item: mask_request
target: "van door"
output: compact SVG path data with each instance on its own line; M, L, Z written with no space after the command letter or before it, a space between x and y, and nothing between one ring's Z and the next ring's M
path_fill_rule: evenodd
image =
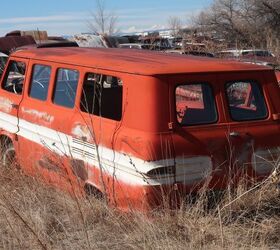
M279 104L275 104L275 100L279 100L279 95L272 99L273 93L278 93L279 90L272 73L268 72L246 72L230 73L218 76L220 83L224 85L225 110L227 111L227 118L229 122L229 141L232 147L232 164L235 169L235 176L238 177L240 173L244 173L262 178L268 175L274 168L279 155L279 143L280 139L279 128L279 119L274 120L274 114L279 114Z
M91 168L91 171L88 171L87 181L103 192L108 193L108 185L113 191L114 196L117 183L115 173L116 169L113 162L114 157L116 157L116 153L114 150L118 132L120 128L123 111L123 81L116 75L96 73L93 69L86 69L80 91L81 95L79 104L80 112L76 113L71 130L73 136L72 151L75 158L84 162L86 169ZM109 176L113 176L112 180Z
M209 181L209 186L217 188L224 186L227 181L227 175L229 163L230 155L227 136L228 132L228 124L226 123L220 89L220 85L217 80L216 75L212 74L193 75L177 76L170 77L169 81L172 86L170 94L173 99L174 106L171 109L171 113L174 120L174 127L173 140L175 152L176 172L176 181L184 186L192 188L197 187L205 181Z
M26 96L20 106L19 116L20 118L19 126L21 131L19 139L19 143L24 153L20 159L21 164L32 174L39 173L52 182L66 188L67 184L68 173L66 170L66 158L70 156L70 146L71 142L70 133L70 128L73 116L76 111L75 103L79 77L79 71L72 67L71 68L46 62L32 60L32 72L29 83L29 87L26 91Z
M19 132L18 121L18 116L19 106L23 98L23 91L25 83L26 70L28 65L28 60L20 58L21 59L14 58L10 58L5 71L2 77L0 92L0 125L2 132L12 139L14 146L18 151L17 144L17 140L13 140L15 137L13 136Z

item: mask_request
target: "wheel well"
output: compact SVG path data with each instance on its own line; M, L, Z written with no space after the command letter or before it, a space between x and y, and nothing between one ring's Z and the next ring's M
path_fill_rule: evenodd
M13 144L13 142L11 138L5 135L1 135L0 138L0 143L1 147L8 145Z
M105 198L103 193L97 188L91 184L87 183L86 183L84 187L84 188L86 195L91 196L93 196L99 199L103 199Z

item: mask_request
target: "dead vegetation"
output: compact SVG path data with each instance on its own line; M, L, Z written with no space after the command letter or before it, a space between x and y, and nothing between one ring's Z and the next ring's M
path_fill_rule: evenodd
M112 208L108 208L105 203L94 198L74 198L69 195L44 184L36 179L24 175L18 170L1 171L0 177L1 181L0 202L0 232L1 236L0 249L252 249L256 248L261 249L280 248L280 201L279 194L274 184L268 182L263 184L258 188L246 193L241 189L230 195L226 194L219 204L210 209L206 205L207 199L204 194L193 204L186 204L176 211L165 210L149 216L134 213L126 214L119 212Z

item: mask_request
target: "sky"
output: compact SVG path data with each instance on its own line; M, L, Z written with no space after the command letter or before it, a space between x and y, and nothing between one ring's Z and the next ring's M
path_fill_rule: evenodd
M1 1L0 28L0 36L4 35L8 32L14 30L47 30L49 35L69 35L78 34L84 32L90 32L89 23L92 19L92 14L95 10L96 5L95 0L14 0L6 1ZM161 29L168 28L168 17L173 16L180 17L184 25L189 25L193 16L209 6L213 0L155 0L106 0L106 10L113 12L118 16L117 27L120 32L127 33L148 30Z

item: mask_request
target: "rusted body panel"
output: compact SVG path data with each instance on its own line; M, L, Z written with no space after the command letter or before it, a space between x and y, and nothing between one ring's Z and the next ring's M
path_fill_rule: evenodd
M7 37L1 37L0 40L0 51L6 54L9 54L14 50L19 47L27 45L36 44L35 40L30 36L20 36L22 37L16 36L9 36Z
M187 58L148 52L125 51L116 49L107 49L54 48L52 49L31 49L14 53L10 58L10 62L18 61L27 65L21 94L13 88L3 88L6 78L2 76L2 83L0 91L0 118L1 136L9 136L14 143L19 164L30 174L41 173L44 177L59 186L68 187L90 184L108 196L110 203L124 210L132 209L149 210L163 204L166 195L171 203L176 205L178 197L182 198L191 191L195 191L205 183L212 189L225 189L229 183L236 184L241 177L258 180L266 177L272 169L274 155L278 154L277 149L280 143L279 124L277 116L280 112L280 94L276 84L274 72L264 67L217 60ZM241 81L245 87L248 80L257 81L262 90L267 108L267 115L260 119L244 121L233 121L225 91L228 82ZM111 86L109 77L103 91L108 94L108 103L103 104L108 110L114 101L115 95L111 95L111 89L117 95L121 86L121 117L108 113L113 119L104 116L103 110L97 113L82 110L81 101L85 90L84 85L94 82L101 82L100 76L114 76L118 81ZM200 97L205 89L197 86L187 89L177 87L206 83L210 86L218 118L206 124L184 125L185 115L192 111L197 114L208 105ZM70 70L71 74L67 71L68 84L78 81L72 107L67 107L56 104L54 94L60 77L58 73L61 68ZM34 83L33 79L35 66L45 65L48 70L49 85L45 85L43 78ZM43 101L33 97L31 89L33 82L37 88L37 94L49 88ZM245 114L255 112L257 105L254 100L253 104L244 109ZM237 92L238 97L246 100L245 105L238 104L234 109L242 109L250 99L243 97L243 93ZM251 88L247 88L247 95L251 97ZM182 119L178 119L178 112L183 112ZM69 80L74 73L79 77ZM9 66L4 74L8 75ZM267 159L266 163L259 159Z

